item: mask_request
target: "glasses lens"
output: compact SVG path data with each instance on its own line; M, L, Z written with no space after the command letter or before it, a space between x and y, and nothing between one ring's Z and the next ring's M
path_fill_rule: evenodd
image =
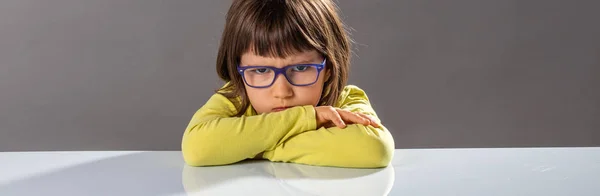
M261 67L257 68L250 68L245 70L244 72L244 76L246 81L248 85L258 87L264 87L269 86L272 82L274 78L275 74L274 70L271 69L267 67Z
M317 80L318 72L318 71L316 66L308 65L297 65L295 66L290 67L286 70L286 74L291 83L295 85L307 85L313 83Z

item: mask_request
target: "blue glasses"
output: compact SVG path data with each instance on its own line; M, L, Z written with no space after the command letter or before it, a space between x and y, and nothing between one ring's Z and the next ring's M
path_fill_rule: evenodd
M279 74L283 74L289 83L296 86L308 86L313 84L317 81L321 71L325 68L326 60L325 58L321 64L301 64L291 65L281 68L274 67L270 66L237 66L238 71L241 75L245 83L249 86L255 88L265 88L269 87L274 83L276 79Z

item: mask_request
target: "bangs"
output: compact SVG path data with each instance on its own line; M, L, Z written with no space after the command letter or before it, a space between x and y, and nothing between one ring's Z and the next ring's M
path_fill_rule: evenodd
M251 51L257 55L267 57L273 57L284 58L297 53L312 50L316 50L324 55L323 39L322 36L309 36L312 35L319 35L320 29L314 24L308 24L306 19L310 16L303 16L302 13L307 13L297 9L300 5L290 5L289 1L272 1L268 3L261 3L261 1L255 1L254 5L250 7L255 8L254 12L242 20L244 21L240 26L237 48L236 52L240 57L243 53Z

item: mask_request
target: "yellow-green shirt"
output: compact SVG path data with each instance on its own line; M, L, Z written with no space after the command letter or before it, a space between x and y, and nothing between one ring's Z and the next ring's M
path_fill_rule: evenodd
M262 153L262 158L278 162L288 162L312 165L341 167L370 168L384 167L388 165L393 157L394 143L391 133L383 126L379 128L355 124L349 124L344 128L333 127L329 128L317 127L314 106L297 106L282 111L257 115L251 107L240 117L234 117L237 111L233 103L221 94L214 94L193 116L183 135L182 144L182 151L185 162L192 166L224 165L254 158ZM364 91L355 85L348 85L343 90L338 102L334 107L362 113L372 116L381 124Z

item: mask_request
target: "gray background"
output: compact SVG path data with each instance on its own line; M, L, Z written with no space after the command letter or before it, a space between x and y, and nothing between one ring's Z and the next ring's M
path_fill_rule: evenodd
M353 28L352 35L356 42L350 82L366 90L383 122L393 132L397 148L450 147L591 146L600 146L600 48L599 1L519 0L436 0L384 1L342 0L340 4L346 24ZM220 85L215 72L216 52L229 1L164 0L2 0L0 4L0 151L55 150L179 150L182 133L193 114Z

